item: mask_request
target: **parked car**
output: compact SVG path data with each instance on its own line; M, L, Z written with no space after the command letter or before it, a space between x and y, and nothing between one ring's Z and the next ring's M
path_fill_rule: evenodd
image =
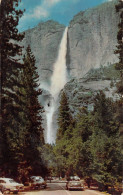
M31 178L30 176L31 182L31 188L34 189L46 188L47 185L45 180L40 176L32 176Z
M49 177L48 175L47 180L53 180L53 179L50 175Z
M84 190L84 186L82 182L80 181L69 181L66 185L66 189L69 190Z
M97 190L98 190L99 186L98 187L98 183L93 181L93 182L90 183L90 189Z
M76 180L74 181L79 181L81 179L77 176L70 176L70 181Z
M2 193L8 193L12 192L17 194L19 190L20 192L21 188L22 190L24 186L23 185L23 184L18 183L13 180L14 179L8 178L0 178L0 189Z
M74 176L70 176L69 180L72 181L74 180Z
M74 176L74 180L76 181L80 181L80 178L78 176Z

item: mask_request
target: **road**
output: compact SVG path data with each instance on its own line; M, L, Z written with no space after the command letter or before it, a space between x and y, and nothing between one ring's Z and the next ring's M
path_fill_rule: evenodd
M45 189L38 191L27 192L19 193L19 195L101 195L103 194L97 191L92 190L76 191L69 191L65 189L66 184L64 183L48 183L47 186L48 187L44 190Z

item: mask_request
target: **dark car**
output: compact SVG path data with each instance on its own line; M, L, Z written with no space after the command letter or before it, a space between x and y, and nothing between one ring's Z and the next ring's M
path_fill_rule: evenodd
M33 176L29 179L31 179L31 185L30 185L32 189L37 189L46 188L47 185L45 180L40 176Z
M69 181L66 185L66 189L69 190L84 190L84 186L82 182L80 181Z

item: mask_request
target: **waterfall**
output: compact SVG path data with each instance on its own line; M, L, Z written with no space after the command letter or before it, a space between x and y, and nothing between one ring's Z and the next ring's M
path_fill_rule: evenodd
M53 74L51 78L51 82L50 93L52 96L51 102L47 104L45 108L46 114L47 126L46 139L46 143L52 144L55 143L56 136L56 132L54 132L53 125L53 116L57 108L57 104L58 96L60 92L63 88L67 81L67 71L66 62L67 44L67 32L68 28L66 27L64 32L63 35L60 45L57 59L53 66Z

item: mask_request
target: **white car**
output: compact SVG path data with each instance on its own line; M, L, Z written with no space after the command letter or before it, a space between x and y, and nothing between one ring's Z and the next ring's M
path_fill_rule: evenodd
M31 188L35 189L46 188L47 185L44 179L40 176L32 176L31 178L30 176L31 182Z
M0 178L0 190L4 195L4 193L8 193L12 192L17 194L19 190L23 189L24 185L23 187L23 184L18 183L13 180L14 179L8 178Z
M74 176L74 180L76 181L80 181L80 178L78 176Z
M74 181L80 181L80 178L77 176L70 176L70 180L72 181L76 180Z
M67 181L66 188L68 190L84 190L84 186L82 182L80 181L69 181L68 183Z

